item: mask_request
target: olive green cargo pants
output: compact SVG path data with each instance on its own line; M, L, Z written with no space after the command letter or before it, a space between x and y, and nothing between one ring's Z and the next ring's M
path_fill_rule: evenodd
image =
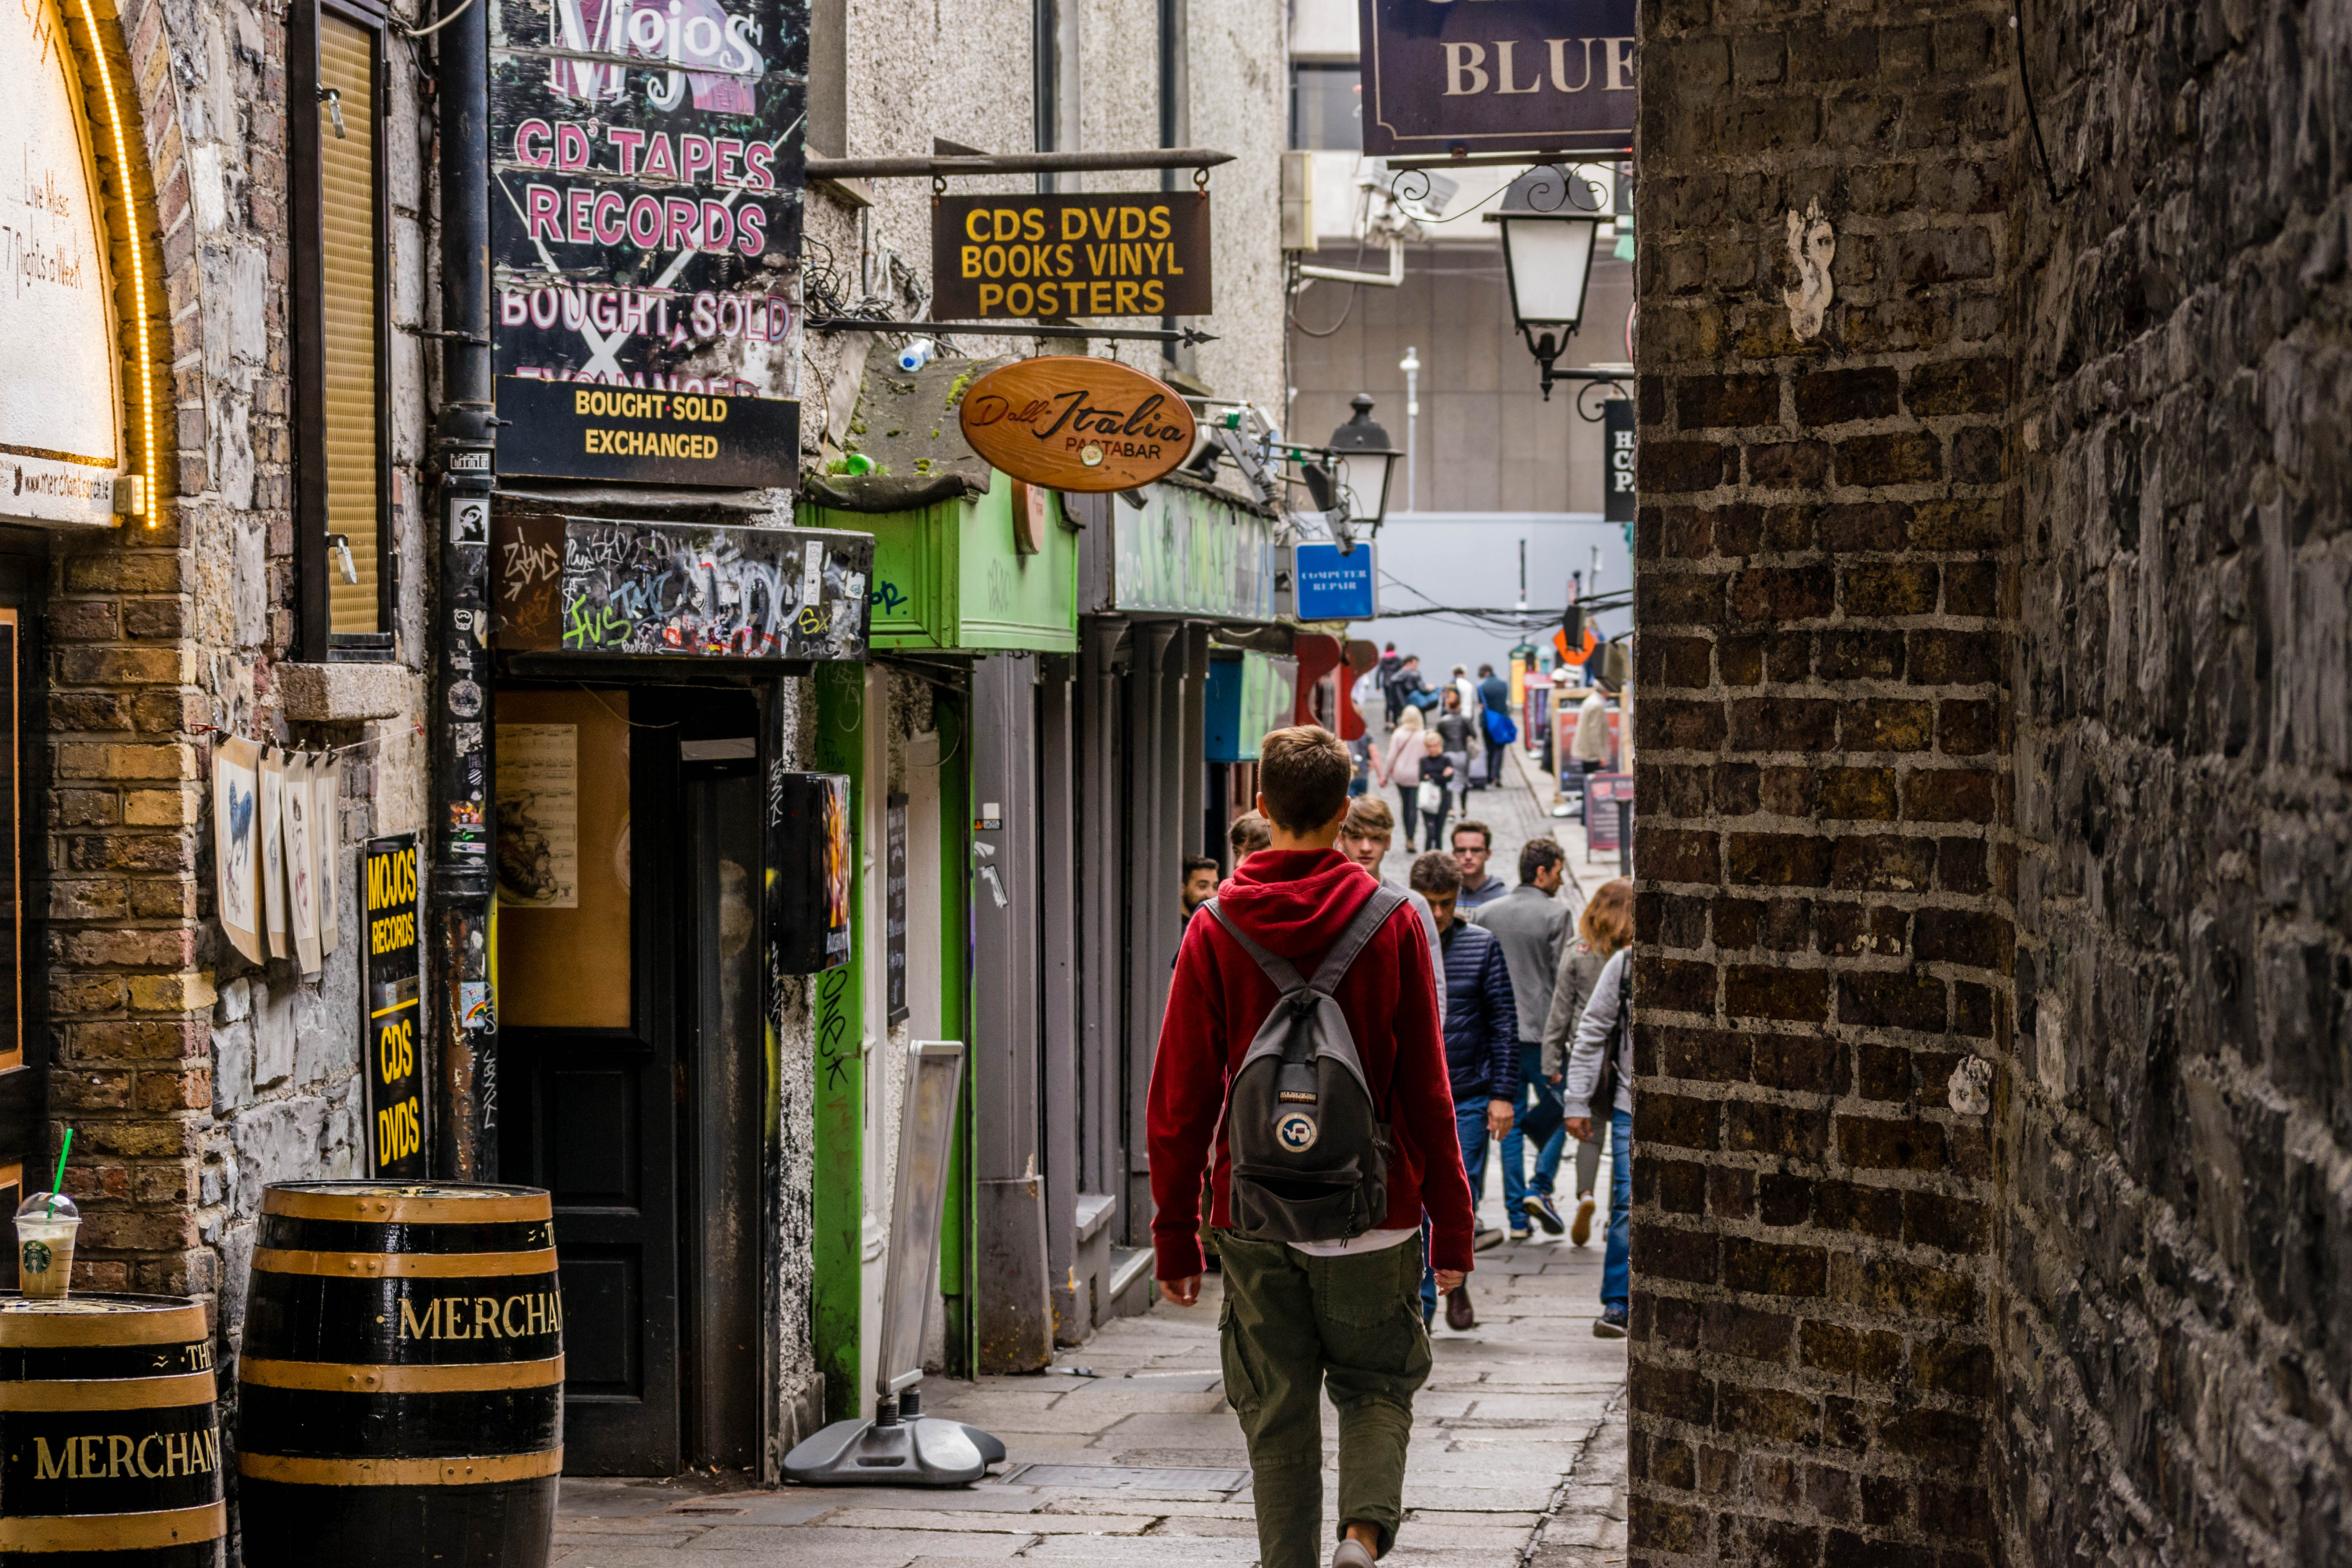
M1389 1551L1398 1528L1413 1396L1431 1373L1432 1354L1420 1308L1423 1247L1419 1237L1373 1252L1334 1258L1311 1257L1285 1244L1249 1239L1219 1230L1224 1298L1219 1321L1224 1387L1244 1431L1251 1459L1262 1568L1317 1568L1323 1562L1320 1400L1326 1383L1339 1418L1337 1538L1351 1521L1376 1527L1381 1554Z

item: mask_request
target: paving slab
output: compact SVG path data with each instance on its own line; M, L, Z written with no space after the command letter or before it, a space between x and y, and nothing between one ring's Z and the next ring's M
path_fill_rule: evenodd
M1009 1461L990 1479L965 1489L747 1488L741 1476L667 1479L583 1479L564 1482L553 1562L561 1568L1000 1568L1013 1561L1061 1560L1092 1568L1159 1568L1180 1562L1240 1568L1258 1556L1249 1486L1227 1492L1164 1485L1027 1486L1002 1479L1023 1463L1248 1470L1244 1439L1223 1393L1214 1326L1221 1282L1211 1275L1197 1308L1155 1307L1108 1326L1086 1346L1059 1352L1055 1365L1092 1370L925 1384L926 1412L978 1424L1005 1441ZM1601 1568L1625 1559L1624 1342L1592 1339L1601 1249L1539 1237L1481 1253L1470 1285L1480 1324L1466 1333L1433 1330L1433 1373L1417 1402L1404 1496L1407 1517L1384 1568ZM1325 1506L1336 1500L1337 1417L1326 1400L1323 1426ZM1506 1217L1491 1178L1481 1222L1499 1226Z

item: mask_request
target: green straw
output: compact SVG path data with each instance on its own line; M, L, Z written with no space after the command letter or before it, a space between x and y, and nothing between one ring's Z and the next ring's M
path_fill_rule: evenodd
M46 1217L54 1217L56 1200L61 1190L63 1173L75 1131L69 1125L66 1130L62 1142L50 1191L50 1196Z

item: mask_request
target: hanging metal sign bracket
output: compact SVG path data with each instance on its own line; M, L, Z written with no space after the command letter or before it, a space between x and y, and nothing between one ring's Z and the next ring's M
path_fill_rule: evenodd
M941 180L950 176L1055 173L1101 173L1181 169L1204 170L1234 161L1234 154L1207 149L1163 148L1120 152L1050 152L997 154L940 154L907 157L837 158L811 155L805 160L808 177L825 180L920 178Z

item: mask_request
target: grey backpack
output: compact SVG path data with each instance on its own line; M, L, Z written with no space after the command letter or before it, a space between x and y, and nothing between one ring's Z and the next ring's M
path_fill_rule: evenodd
M1309 978L1235 927L1212 900L1202 905L1283 993L1260 1026L1231 1081L1221 1121L1231 1160L1230 1211L1235 1230L1246 1237L1289 1242L1349 1240L1380 1225L1386 1216L1389 1128L1381 1121L1351 1030L1332 994L1362 948L1407 899L1405 893L1382 885L1363 903Z

